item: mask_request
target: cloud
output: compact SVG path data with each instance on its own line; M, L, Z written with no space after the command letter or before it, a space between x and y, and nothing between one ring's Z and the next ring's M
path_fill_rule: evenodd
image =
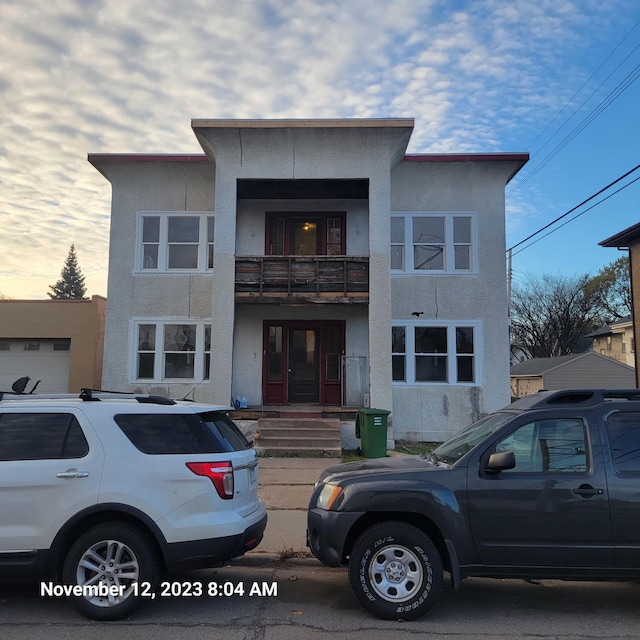
M70 245L74 242L90 293L106 294L110 187L86 160L87 153L201 153L190 127L190 118L357 117L416 117L411 152L497 151L533 135L568 96L567 76L586 76L581 57L591 43L618 29L630 12L623 0L473 0L444 3L433 0L183 0L130 0L116 3L105 0L5 0L0 28L0 219L4 223L0 244L0 292L16 297L45 297L48 285L56 281Z

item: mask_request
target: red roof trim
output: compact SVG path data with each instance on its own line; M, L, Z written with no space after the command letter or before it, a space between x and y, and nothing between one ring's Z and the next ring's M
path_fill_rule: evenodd
M124 163L129 162L133 163L138 162L210 162L208 156L204 155L189 155L167 154L88 154L88 159L90 163L99 162L117 162Z
M451 154L413 154L404 156L404 161L411 162L464 162L473 161L477 162L488 161L510 161L527 162L529 159L529 153L473 153L463 154L453 153Z

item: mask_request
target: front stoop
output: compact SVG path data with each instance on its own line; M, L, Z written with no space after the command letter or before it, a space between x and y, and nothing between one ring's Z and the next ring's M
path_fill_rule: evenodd
M341 424L339 419L314 418L282 417L280 418L259 418L257 428L257 436L254 442L254 448L259 453L269 452L275 454L299 454L320 455L328 457L341 457Z

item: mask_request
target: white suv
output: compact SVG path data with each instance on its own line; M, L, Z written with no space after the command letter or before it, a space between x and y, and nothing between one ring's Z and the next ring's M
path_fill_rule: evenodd
M154 589L163 570L214 567L255 548L261 540L266 524L266 510L257 495L257 455L223 408L148 396L117 396L84 390L79 396L0 395L0 578L39 578L55 585L76 587L70 601L82 614L97 620L115 620L129 615L144 601L141 585Z

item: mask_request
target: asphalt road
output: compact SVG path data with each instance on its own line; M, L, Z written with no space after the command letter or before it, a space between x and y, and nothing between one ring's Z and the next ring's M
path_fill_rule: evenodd
M128 620L110 623L96 623L82 617L60 598L39 595L37 586L0 585L0 637L4 640L162 640L306 640L346 638L353 640L414 639L427 635L431 639L461 640L474 639L564 639L571 640L640 638L640 583L611 583L467 579L456 594L447 586L430 613L416 622L380 621L361 609L351 592L345 569L328 569L309 557L281 562L249 563L173 576L167 591L174 595L156 596ZM203 596L188 596L183 592L192 590L202 584Z

